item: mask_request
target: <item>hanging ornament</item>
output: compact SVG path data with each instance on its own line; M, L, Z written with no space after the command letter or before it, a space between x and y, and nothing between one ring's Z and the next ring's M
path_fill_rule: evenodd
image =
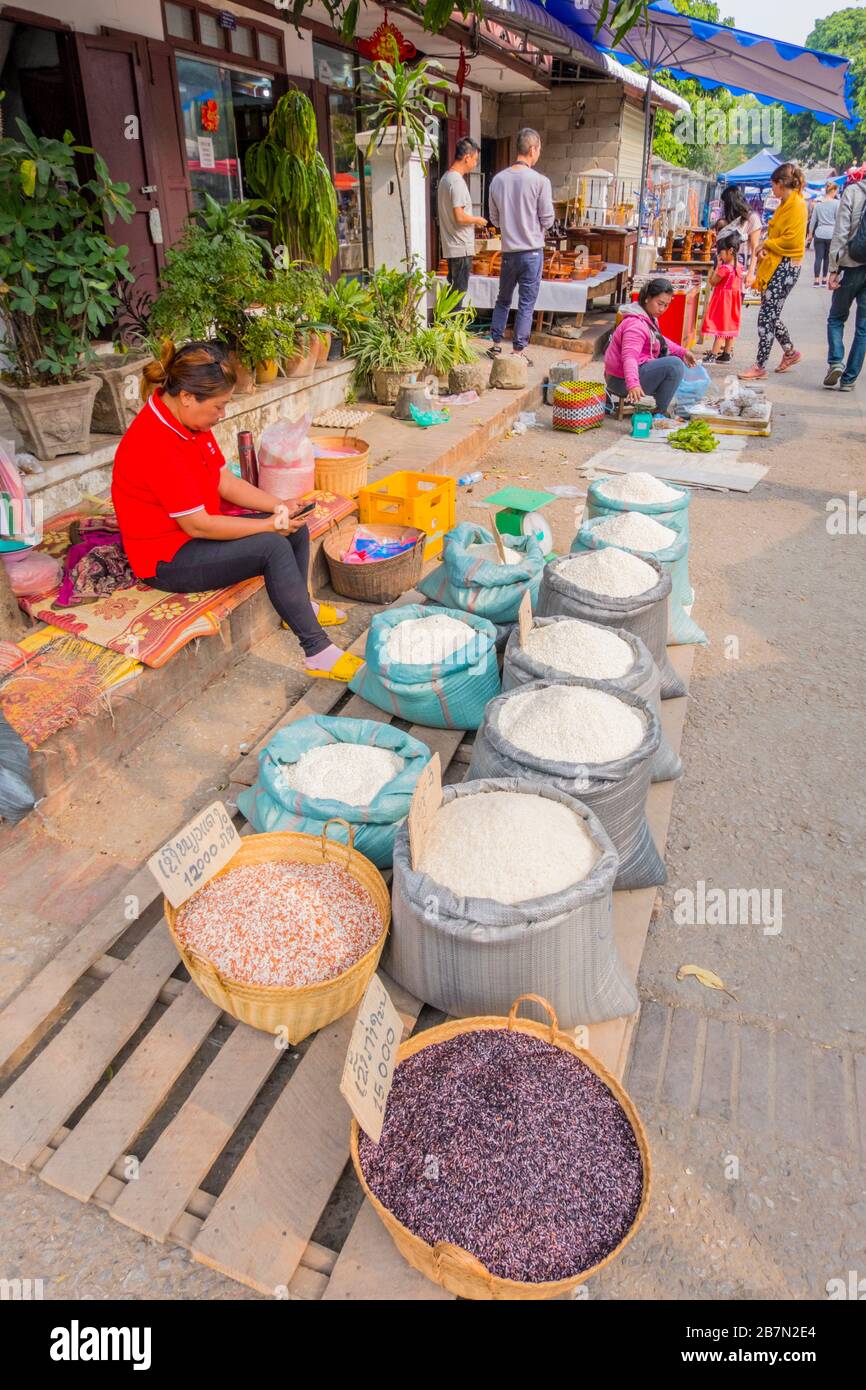
M210 133L214 133L218 131L219 127L219 108L215 99L208 99L202 102L200 110L200 122L203 130Z
M386 62L392 64L396 61L404 62L416 56L417 52L415 47L389 19L386 9L384 21L378 26L369 39L358 41L358 48L362 55L374 61Z
M456 84L459 92L458 111L458 124L457 128L458 138L462 137L464 130L464 112L463 93L465 82L471 71L471 67L466 60L465 50L461 44L456 74Z

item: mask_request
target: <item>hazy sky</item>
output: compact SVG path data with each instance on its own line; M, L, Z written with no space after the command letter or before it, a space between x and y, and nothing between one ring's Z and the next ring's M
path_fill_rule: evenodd
M719 0L719 10L724 17L733 17L738 28L803 45L816 19L844 8L858 8L860 0L811 0Z

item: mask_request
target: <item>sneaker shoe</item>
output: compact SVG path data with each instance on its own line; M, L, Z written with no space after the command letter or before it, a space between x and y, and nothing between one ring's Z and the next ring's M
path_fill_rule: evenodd
M723 352L718 355L716 359L719 364L727 364L733 360L733 352Z
M839 383L844 371L844 364L840 363L831 363L823 381L824 388L833 388Z
M843 380L840 382L839 389L841 391L853 391L855 383L853 381L847 382Z
M798 350L794 349L793 351L785 351L779 366L775 369L776 373L784 373L800 362L802 354Z
M716 363L717 361L721 360L719 356L712 352L708 352L703 355L702 361L703 365Z

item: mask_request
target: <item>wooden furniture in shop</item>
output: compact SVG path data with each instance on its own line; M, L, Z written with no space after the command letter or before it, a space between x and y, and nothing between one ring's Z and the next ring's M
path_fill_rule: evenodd
M566 232L569 250L573 250L580 246L585 246L589 256L600 256L603 262L625 265L627 269L619 274L616 290L618 300L623 297L627 284L634 276L638 238L637 230L633 228L604 225L599 226L569 227Z
M663 260L678 264L709 263L715 240L715 230L701 227L689 227L678 231L668 230Z

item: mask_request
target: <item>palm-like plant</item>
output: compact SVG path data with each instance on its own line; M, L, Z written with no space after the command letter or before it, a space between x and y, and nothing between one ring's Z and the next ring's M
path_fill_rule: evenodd
M371 135L367 148L367 155L382 145L390 128L395 132L394 161L403 227L407 268L411 260L410 234L402 184L407 148L410 155L418 155L426 176L427 168L424 152L429 139L428 124L432 118L446 115L446 107L430 93L447 89L448 85L438 64L423 60L412 69L395 58L393 62L378 61L371 65L369 77L373 100L365 108Z

